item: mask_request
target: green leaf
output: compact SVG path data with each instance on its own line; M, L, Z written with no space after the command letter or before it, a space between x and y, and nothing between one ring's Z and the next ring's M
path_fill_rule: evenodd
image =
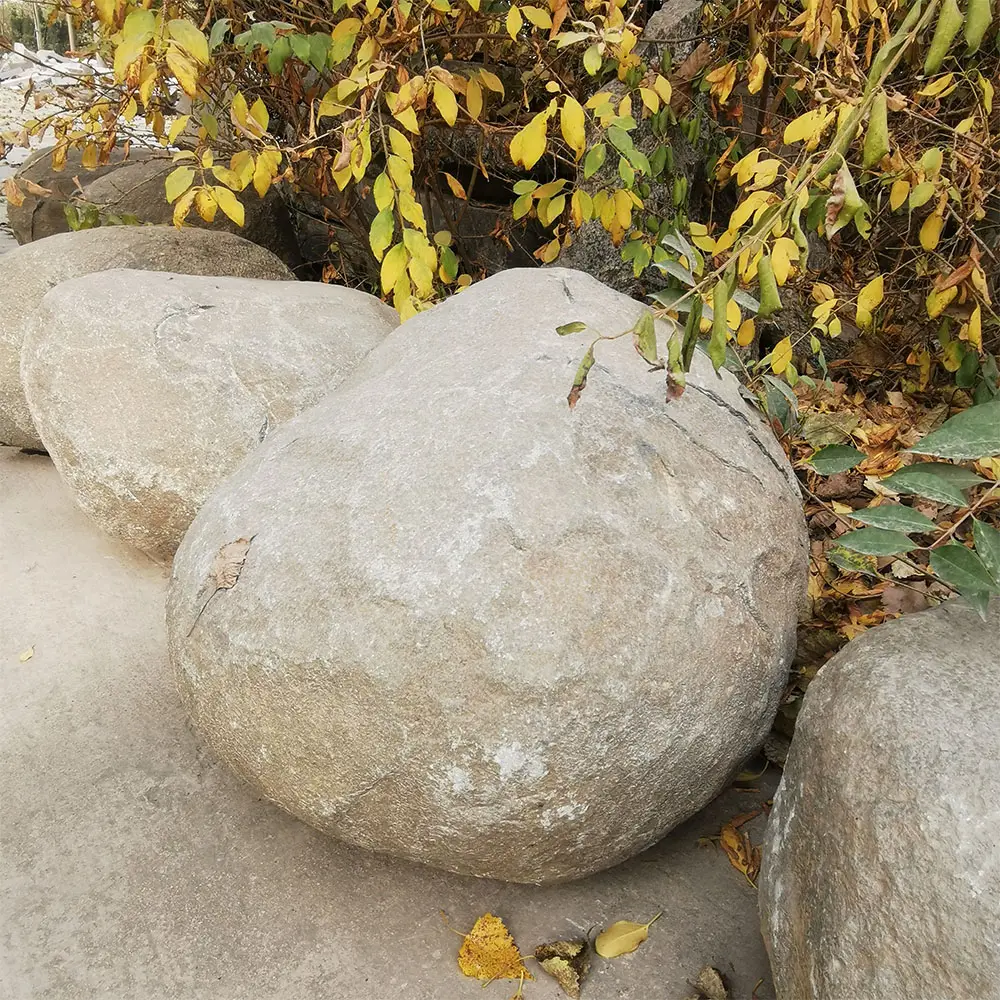
M209 36L209 46L210 50L216 49L222 42L226 34L230 29L230 19L223 18L218 20L214 23Z
M807 460L820 475L827 476L851 469L867 457L864 453L852 447L841 445L831 445L820 449Z
M845 533L837 539L838 544L852 551L875 556L885 556L905 553L917 547L903 532L873 527L867 527Z
M370 226L369 241L373 252L377 260L381 261L386 250L392 245L395 227L395 222L392 210L388 207L379 212L375 217Z
M1000 531L980 520L973 518L973 538L976 550L981 560L996 583L1000 584Z
M967 505L967 499L962 490L985 480L967 470L942 463L919 463L904 468L881 481L880 485L895 492L917 495L940 502L963 507Z
M289 35L292 52L298 60L304 63L309 63L311 51L309 37L302 34Z
M827 553L827 560L846 572L861 573L872 576L878 576L876 559L873 557L854 552L836 544Z
M976 610L982 620L986 622L990 596L988 593L980 592L969 592L961 595L963 600Z
M580 332L586 329L587 324L579 321L575 321L560 326L555 329L558 335L563 336Z
M288 36L282 36L275 41L268 55L267 64L269 72L276 77L281 74L287 60L291 55L292 51L290 42Z
M596 45L591 45L585 52L583 58L583 65L588 74L592 76L596 75L599 71L603 61L600 53Z
M603 165L606 157L607 149L606 144L600 143L591 148L586 155L584 162L584 178L588 179L594 175Z
M907 533L924 533L936 531L937 526L933 520L907 506L896 504L886 504L879 506L855 511L848 516L854 519L877 528Z
M955 460L968 460L994 456L1000 454L1000 400L995 399L969 408L955 415L908 450L912 452Z
M652 314L646 310L642 315L633 328L634 340L637 351L649 364L656 364L658 360L657 344L654 319Z
M459 263L457 257L450 247L442 247L440 251L440 267L446 280L451 281L455 280L459 272Z
M932 551L930 555L930 566L936 576L963 594L980 593L1000 593L1000 587L992 578L980 557L973 551L958 543L953 542Z
M316 32L309 35L309 62L318 72L322 72L326 66L329 55L331 44L331 39L330 35Z
M572 387L568 396L568 404L571 409L575 406L586 385L589 372L595 363L594 346L592 343L581 361L576 373Z

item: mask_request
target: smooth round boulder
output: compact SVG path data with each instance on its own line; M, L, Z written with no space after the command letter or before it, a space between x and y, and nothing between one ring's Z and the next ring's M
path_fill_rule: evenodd
M272 253L242 238L226 233L165 226L114 226L55 235L0 255L0 346L0 445L36 450L44 448L30 415L20 381L20 354L26 326L46 292L66 279L107 269L122 268L206 275L222 275L284 281L296 280L286 266Z
M171 557L196 512L215 487L277 426L314 403L345 378L399 321L395 311L362 291L317 283L266 281L226 277L201 277L146 271L114 270L90 274L61 283L44 296L26 332L22 352L22 381L30 410L43 443L78 503L104 530L164 562Z
M712 799L768 732L786 677L806 575L805 530L794 476L762 420L742 402L733 377L718 378L701 358L681 401L667 403L662 373L650 374L628 340L601 343L588 387L573 410L566 397L591 333L560 337L555 328L579 320L609 335L630 327L644 307L576 270L503 271L400 326L338 390L276 432L207 500L175 557L168 612L169 647L186 707L209 746L259 792L320 830L357 845L457 872L539 884L588 875L639 852Z
M933 998L1000 999L1000 725L1000 600L994 600L985 622L974 610L957 600L865 631L826 664L807 690L764 841L760 893L762 925L779 1000L854 1000L929 1000Z

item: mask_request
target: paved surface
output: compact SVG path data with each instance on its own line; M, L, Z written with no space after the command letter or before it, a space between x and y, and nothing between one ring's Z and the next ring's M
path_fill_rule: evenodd
M626 865L578 883L542 889L460 878L352 850L324 838L255 797L203 752L185 723L165 661L163 626L164 571L106 539L76 511L48 459L0 449L0 1000L506 1000L514 991L506 982L488 989L460 976L454 963L459 940L442 922L443 909L455 928L467 929L487 909L504 916L524 951L545 940L580 934L619 918L646 919L663 910L648 942L634 955L612 962L597 960L583 1000L681 1000L693 992L685 985L705 962L729 976L735 998L749 998L757 979L768 977L756 996L773 997L756 915L756 893L715 848L698 847L696 838L718 832L721 822L759 802L761 795L731 791L647 853ZM524 988L526 1000L558 1000L565 995L542 973ZM771 795L774 780L761 782L761 794ZM18 656L32 646L35 655L22 664Z

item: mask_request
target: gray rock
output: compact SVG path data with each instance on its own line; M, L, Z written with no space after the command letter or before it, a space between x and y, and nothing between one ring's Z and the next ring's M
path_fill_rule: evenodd
M163 561L170 558L194 515L209 494L273 428L309 406L340 382L398 322L395 312L365 292L330 285L116 270L100 272L63 282L44 297L26 333L22 354L22 381L31 412L43 442L78 503L104 530Z
M9 206L9 225L21 245L71 230L63 208L68 201L96 204L102 215L133 215L143 223L172 224L173 207L165 200L164 179L176 166L171 156L161 151L134 148L125 161L116 153L108 165L91 170L83 169L80 150L69 151L66 166L60 171L53 170L50 149L43 149L32 155L17 172L14 179L28 179L53 193L41 197L26 190L22 206ZM217 231L234 233L273 252L291 267L297 267L301 260L291 221L277 189L272 189L263 200L250 190L241 196L245 211L245 224L241 228L219 213L210 228ZM186 223L196 228L209 226L193 212ZM82 188L82 195L76 186L77 178Z
M861 635L829 661L808 689L766 835L760 899L762 922L779 998L822 1000L927 1000L1000 998L1000 727L1000 602L994 602L985 624L972 609L954 602L882 625Z
M121 268L294 281L293 275L273 254L245 240L227 233L169 227L121 227L102 228L55 235L4 254L0 262L0 338L0 445L42 450L43 446L29 412L20 381L20 353L26 325L45 293L64 279L113 268Z
M572 412L565 399L587 336L558 337L556 326L581 319L610 335L632 324L643 307L577 271L529 269L501 272L403 325L335 392L276 432L205 504L176 555L168 611L170 651L188 712L210 746L259 792L312 825L353 844L468 874L539 884L582 876L632 857L713 798L768 731L786 678L806 569L805 531L794 477L764 423L742 403L733 377L718 379L700 360L683 400L666 405L662 376L650 375L626 340L603 343L586 392ZM252 540L235 586L213 596L222 547L241 538Z

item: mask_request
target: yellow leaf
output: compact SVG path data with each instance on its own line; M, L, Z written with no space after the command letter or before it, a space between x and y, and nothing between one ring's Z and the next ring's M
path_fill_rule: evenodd
M819 107L803 114L792 120L786 127L783 134L783 141L787 144L802 141L811 141L819 137L835 116L835 112L829 112L823 107Z
M134 97L131 97L122 112L123 119L127 122L131 122L135 117L138 112L138 105Z
M604 958L614 958L634 952L648 937L649 928L662 914L657 914L648 923L642 924L629 921L617 921L599 934L596 939L594 947L597 954Z
M783 374L791 362L793 354L791 341L791 337L786 337L774 347L771 357L771 363L772 371L776 374Z
M784 285L793 270L791 262L799 259L799 250L793 239L782 237L775 241L771 254L771 262L776 282L780 286Z
M259 136L264 134L267 130L269 122L269 114L262 100L259 97L250 108L249 113L248 124L252 130ZM256 124L256 130L251 123Z
M473 118L478 120L482 112L484 102L482 89L479 83L476 79L471 79L467 81L465 97L467 108L470 114Z
M186 191L192 184L195 172L192 167L181 166L176 168L168 174L165 180L165 190L168 203L172 203Z
M541 246L533 255L544 263L550 263L555 260L561 250L561 246L558 237Z
M939 241L944 224L944 220L942 216L934 212L926 218L922 226L919 234L919 238L921 245L925 250L930 251L935 249Z
M168 141L171 145L175 143L177 138L186 128L190 120L191 115L182 115L174 120L168 132Z
M710 84L710 91L721 104L725 104L735 84L736 76L736 61L731 61L707 74L704 79Z
M910 184L907 180L897 179L893 184L890 193L890 208L894 211L900 208L907 198L910 190Z
M395 115L395 118L410 132L414 134L419 134L420 129L417 120L414 108L411 106Z
M207 39L194 23L185 19L174 19L168 22L167 29L169 36L199 63L206 66L209 62L209 51Z
M112 26L114 22L117 9L117 0L95 0L94 6L100 21L106 26Z
M457 118L458 106L456 98L452 90L440 81L435 81L433 89L433 101L445 122L450 126L454 126Z
M622 230L628 230L631 225L631 220L633 203L627 192L623 190L616 190L613 201L615 210L615 217Z
M525 6L520 9L526 19L536 27L545 30L552 28L552 20L550 15L547 11L535 6Z
M249 114L249 109L244 96L241 92L237 92L231 104L231 118L235 124L246 128Z
M645 87L640 87L639 90L641 99L644 106L653 114L657 113L660 107L660 97L652 90Z
M833 299L835 295L834 291L831 285L821 282L817 282L812 286L811 295L815 302L820 303Z
M736 338L738 346L745 348L751 344L755 337L755 323L753 318L746 318L739 327L737 331Z
M938 96L952 84L954 73L946 73L919 91L917 92L917 96L924 96L931 97Z
M566 142L574 152L578 161L586 149L585 122L585 114L581 104L568 94L563 101L560 116L560 125L562 134Z
M244 223L245 216L244 207L235 194L226 187L218 186L213 186L212 192L221 209L233 222L242 227Z
M926 310L929 318L933 319L938 317L958 294L958 288L953 286L943 291L932 290L928 295L925 302Z
M24 663L31 659L34 654L34 646L32 645L21 653L18 658L19 662Z
M187 216L194 202L196 191L194 188L189 188L174 204L172 220L175 227L180 227Z
M477 74L485 87L493 92L497 93L503 97L505 93L504 87L502 81L492 72L483 69Z
M748 73L748 93L755 94L761 89L768 66L767 61L763 53L758 52L751 61Z
M387 293L394 288L400 277L405 273L408 260L408 256L405 245L401 243L394 246L386 253L381 265L380 276L383 292Z
M209 223L213 222L217 212L218 204L216 200L213 196L210 189L206 187L200 187L196 190L195 201L195 208L203 220Z
M884 277L879 274L865 285L858 296L856 310L856 322L861 327L866 328L872 326L874 310L882 303L884 296Z
M452 193L458 198L463 200L467 200L467 195L463 187L458 180L449 173L444 172L445 179Z
M975 123L975 115L964 119L955 126L955 132L960 135L965 135L970 131Z
M981 309L978 303L974 309L967 324L966 333L966 340L982 354L983 349L981 319Z
M487 983L499 979L529 980L533 978L525 967L519 951L510 933L500 918L488 913L478 919L469 933L465 935L457 959L459 969L465 976L481 980Z
M727 325L730 330L736 330L740 327L742 319L741 312L738 304L734 299L730 299L727 304L726 313L726 317Z
M190 97L196 96L198 71L195 63L185 55L183 51L172 42L168 47L166 57L167 65L182 89Z
M994 87L992 83L980 73L977 73L978 82L983 93L983 105L987 114L991 114L993 109Z
M523 128L512 139L510 145L510 153L513 163L522 165L529 170L534 166L544 153L547 145L547 117L544 112L540 112Z
M661 75L657 74L653 83L653 89L664 104L669 104L672 97L672 88L670 83L666 78Z
M812 317L820 324L826 324L837 305L837 299L833 298L821 302L812 310Z
M740 186L745 186L753 176L759 159L763 151L760 147L752 150L738 161L733 168L736 176L737 182Z
M516 40L517 35L523 25L523 18L517 6L512 5L509 10L506 17L506 29L512 40Z

